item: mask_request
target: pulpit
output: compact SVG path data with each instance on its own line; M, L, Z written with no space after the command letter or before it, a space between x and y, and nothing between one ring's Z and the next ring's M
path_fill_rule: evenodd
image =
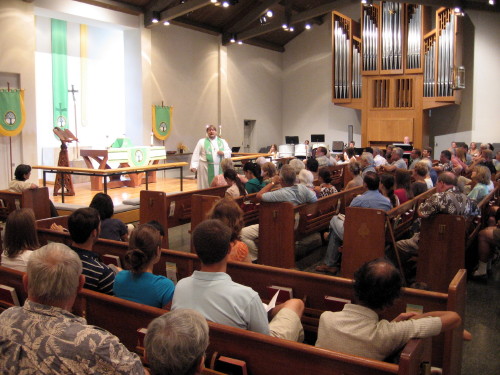
M78 140L69 129L65 129L58 127L54 127L53 131L56 136L60 139L61 143L59 157L58 162L58 166L63 167L69 167L69 160L67 147L66 143L70 143L74 141L78 143ZM58 195L63 186L67 191L63 193L70 196L74 196L75 194L71 175L58 173L57 172L55 181L53 195L56 196Z

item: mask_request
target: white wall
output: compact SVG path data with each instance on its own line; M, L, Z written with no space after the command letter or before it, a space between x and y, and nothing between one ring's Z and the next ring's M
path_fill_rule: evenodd
M222 101L222 124L227 124L231 131L224 134L231 146L243 146L243 134L244 120L256 120L251 139L250 152L257 152L260 148L284 141L281 130L282 122L282 54L252 46L235 44L227 47L227 73L222 72L222 77L227 76L227 88L222 84L222 93L227 94Z
M347 141L347 133L348 125L354 125L354 139L357 144L361 144L361 137L360 114L354 110L334 105L331 100L332 64L331 39L331 16L325 16L325 22L320 26L314 24L312 29L302 33L285 46L286 50L283 56L283 135L298 135L301 142L306 139L310 139L310 134L325 134L327 144L331 147L332 141ZM359 3L339 7L339 11L354 19L359 19Z
M172 25L168 27L158 26L153 28L151 32L151 85L151 105L160 105L163 100L165 106L173 106L173 114L171 134L165 143L168 150L176 150L178 142L183 142L192 151L196 144L197 140L205 135L205 124L213 124L218 125L218 37L178 27Z
M500 97L500 73L499 69L500 53L500 41L498 37L500 30L500 14L496 13L473 11L468 11L464 21L464 44L463 63L466 69L466 88L462 93L462 101L461 105L432 110L430 120L431 144L435 149L434 158L444 149L449 148L452 141L477 142L500 142L500 109L498 103L498 97Z
M20 80L21 88L25 90L26 121L22 133L14 137L0 136L0 188L4 188L10 179L11 171L9 164L9 141L12 141L13 167L20 163L37 164L36 113L35 108L35 66L34 62L35 40L35 26L33 14L33 5L19 0L1 0L0 5L0 22L2 29L0 36L0 72L15 73L20 74ZM30 180L37 182L35 172Z

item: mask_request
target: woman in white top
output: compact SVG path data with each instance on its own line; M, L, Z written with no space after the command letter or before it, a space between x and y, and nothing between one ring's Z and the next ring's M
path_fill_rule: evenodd
M35 218L33 210L26 208L21 208L10 213L7 218L6 222L4 244L5 249L1 256L1 265L10 268L15 269L19 271L26 272L27 264L28 260L31 255L32 251L40 247L37 236Z

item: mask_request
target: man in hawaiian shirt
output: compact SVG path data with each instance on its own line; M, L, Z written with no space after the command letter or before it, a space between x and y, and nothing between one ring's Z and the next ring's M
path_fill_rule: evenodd
M77 294L83 287L86 278L82 275L82 262L76 253L62 243L51 243L33 252L28 262L27 272L23 277L24 286L29 295L23 307L14 306L0 314L0 368L2 373L15 374L145 374L139 356L128 351L118 338L104 330L94 326L87 325L86 320L70 313Z

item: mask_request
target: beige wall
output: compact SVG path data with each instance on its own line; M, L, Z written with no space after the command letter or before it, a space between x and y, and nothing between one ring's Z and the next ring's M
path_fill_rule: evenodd
M14 137L0 136L0 188L5 187L10 179L9 157L9 141L12 141L12 150L13 158L12 162L14 166L20 163L37 164L37 158L35 88L35 67L34 62L35 40L35 28L33 12L33 4L15 0L2 0L0 4L0 22L2 29L0 36L0 72L15 73L20 75L21 88L25 90L26 122L22 133ZM36 182L36 174L32 174L32 180Z

